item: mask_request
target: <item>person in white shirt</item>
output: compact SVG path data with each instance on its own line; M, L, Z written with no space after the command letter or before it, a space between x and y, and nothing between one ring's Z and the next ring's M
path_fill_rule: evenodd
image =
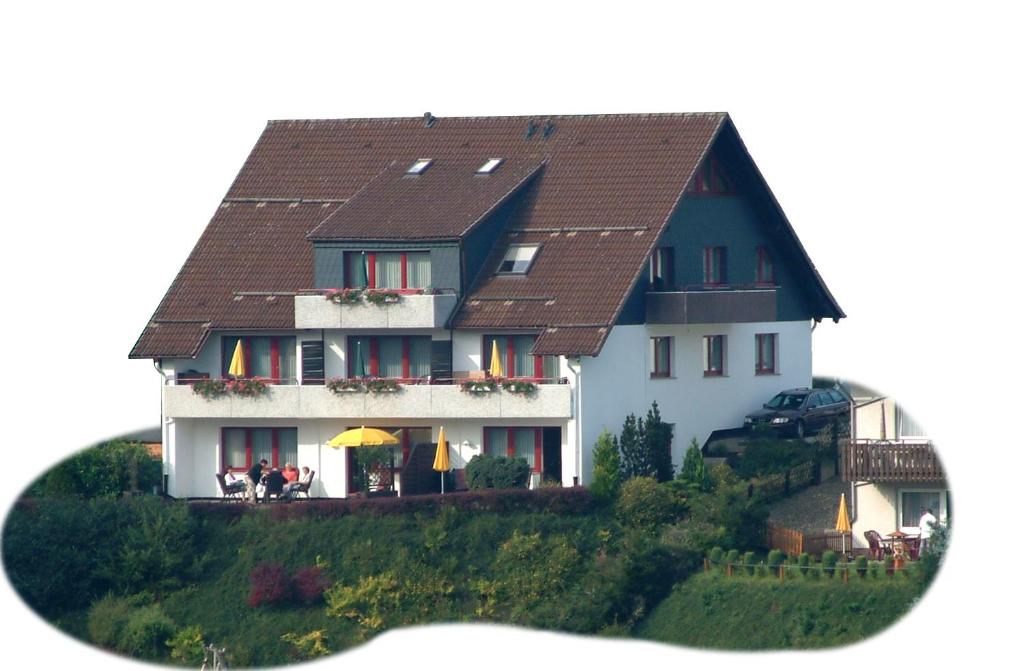
M932 525L936 524L937 520L931 509L922 509L923 513L920 518L919 523L920 543L919 556L924 554L927 549L929 540L933 530Z

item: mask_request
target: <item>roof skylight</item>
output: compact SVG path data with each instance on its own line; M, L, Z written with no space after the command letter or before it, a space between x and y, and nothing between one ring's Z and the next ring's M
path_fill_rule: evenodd
M500 274L525 274L531 265L539 248L539 245L512 245L508 249L497 271Z
M503 162L503 158L489 158L476 172L476 174L487 175L485 174L490 174Z
M433 163L433 159L427 158L419 158L406 170L406 175L421 175Z

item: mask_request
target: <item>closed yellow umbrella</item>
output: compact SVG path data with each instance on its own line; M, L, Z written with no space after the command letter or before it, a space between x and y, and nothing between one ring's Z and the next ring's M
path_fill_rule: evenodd
M237 341L232 357L228 371L228 374L238 378L246 377L243 347L241 337Z
M450 462L445 434L443 426L439 429L438 440L433 466L433 470L441 473L441 493L444 494L444 473L450 470Z
M491 360L489 368L489 372L492 377L499 378L504 376L497 341L496 339L492 341L492 347Z
M351 429L337 435L328 441L327 445L335 448L346 447L375 446L399 444L400 440L390 433L374 428L361 427L356 429Z
M851 525L845 497L845 492L841 496L835 529L842 533L842 545L843 551L845 554L845 535L851 532Z

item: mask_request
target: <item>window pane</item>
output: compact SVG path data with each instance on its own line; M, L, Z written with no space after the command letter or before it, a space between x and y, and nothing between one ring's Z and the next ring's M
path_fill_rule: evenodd
M560 376L558 356L549 355L542 357L542 374L545 379L550 382L556 381Z
M670 348L671 338L667 337L652 338L652 372L658 376L668 376L670 373L670 355L671 357Z
M486 454L494 456L507 456L507 452L508 444L507 429L503 428L489 428L484 430L486 431Z
M898 423L899 437L923 437L927 436L923 428L910 416L900 408L898 408Z
M510 375L507 369L507 338L504 336L485 336L483 340L483 349L481 365L483 369L489 372L493 370L493 363L494 343L497 342L497 350L499 363L501 368L502 376Z
M260 460L265 459L273 466L272 455L272 437L273 429L250 429L252 440L252 464L258 463Z
M900 527L917 527L924 510L930 508L937 519L941 519L940 500L941 492L935 491L925 492L902 492L902 513Z
M376 253L376 276L375 280L377 288L402 288L401 283L401 255L398 253Z
M378 375L381 377L392 377L397 378L403 376L402 355L402 337L380 337L378 340Z
M296 361L296 343L294 337L281 337L279 341L279 376L282 384L297 384Z
M510 376L525 377L533 377L535 372L534 363L534 357L530 352L536 337L528 334L527 336L515 336L513 340L515 367Z
M430 377L431 371L431 339L428 337L409 337L409 359L410 369L409 373L411 377L420 378Z
M432 442L431 428L411 428L406 430L409 435L409 443L411 449L418 445L435 445L437 444Z
M268 337L255 337L253 338L247 338L250 350L250 366L251 370L246 371L246 377L271 377L271 339Z
M224 429L224 439L225 443L223 467L238 469L247 467L245 443L245 429L235 428Z
M423 288L431 285L431 264L429 252L411 252L407 254L407 288Z
M534 460L535 436L535 430L532 428L518 428L514 429L515 451L515 456L526 460L532 470L534 469L535 459Z
M281 467L289 463L298 467L297 448L297 428L283 428L277 429L278 437L279 455L278 462Z

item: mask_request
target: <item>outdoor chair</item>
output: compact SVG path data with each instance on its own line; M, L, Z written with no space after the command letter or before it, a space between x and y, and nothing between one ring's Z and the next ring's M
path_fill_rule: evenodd
M292 493L290 498L295 498L300 494L304 494L307 499L309 498L309 490L316 473L316 470L310 470L309 482L304 483L300 483L292 489Z
M245 490L245 485L244 481L236 481L230 484L226 483L224 474L216 473L215 475L223 498L236 498L240 500L244 498Z
M870 530L865 532L864 536L869 546L869 555L870 559L878 561L884 560L884 554L891 554L891 549L884 547L882 543L882 537L876 530Z

